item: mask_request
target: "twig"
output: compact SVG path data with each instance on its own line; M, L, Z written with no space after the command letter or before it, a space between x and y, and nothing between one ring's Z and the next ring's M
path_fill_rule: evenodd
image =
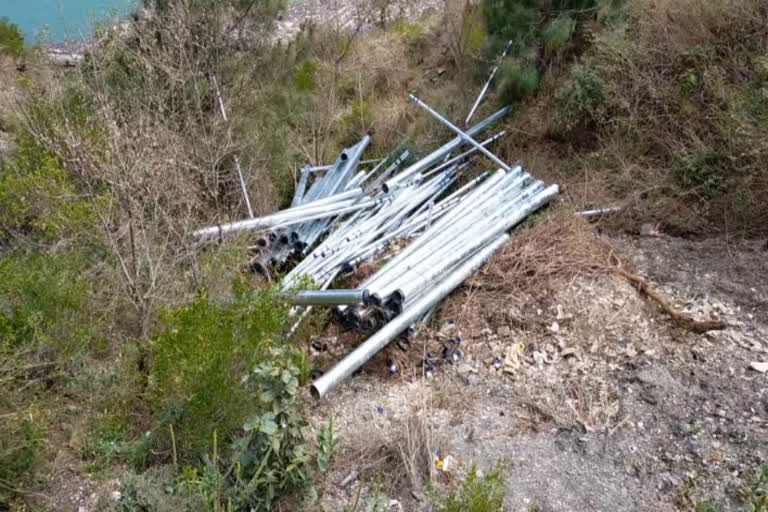
M630 284L643 294L654 300L672 319L679 327L698 334L702 334L714 330L722 330L728 327L727 323L720 321L698 321L685 314L679 312L674 309L668 300L653 290L647 282L639 276L630 272L621 266L616 266L615 270L618 274L628 280Z

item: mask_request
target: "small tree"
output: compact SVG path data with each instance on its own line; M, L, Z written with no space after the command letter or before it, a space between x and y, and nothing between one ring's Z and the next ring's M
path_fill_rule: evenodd
M20 57L24 51L25 39L23 34L17 25L13 24L9 19L4 17L5 18L0 18L0 53L16 57Z

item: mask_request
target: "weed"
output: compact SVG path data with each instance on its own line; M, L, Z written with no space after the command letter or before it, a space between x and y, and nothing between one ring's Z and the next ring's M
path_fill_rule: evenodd
M486 475L481 475L474 464L460 488L450 493L445 497L435 498L436 508L439 512L499 512L503 510L503 502L506 491L504 473L508 465L504 462L500 462Z
M0 424L0 508L10 505L18 497L17 493L23 493L27 486L33 482L36 474L40 467L45 446L45 440L46 434L40 425L45 422L36 411L30 410L13 413Z
M722 512L722 505L714 500L703 500L705 501L700 501L696 503L695 508L695 512Z
M330 471L333 460L339 444L339 438L335 436L333 419L332 415L327 424L321 426L317 435L317 445L318 449L317 462L318 467L322 475L326 476Z
M547 51L551 54L563 49L573 36L577 26L577 21L569 15L560 15L551 21L542 29L541 36L545 44Z

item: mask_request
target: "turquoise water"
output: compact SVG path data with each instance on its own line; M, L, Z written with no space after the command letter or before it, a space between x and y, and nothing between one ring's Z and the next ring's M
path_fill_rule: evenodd
M7 17L24 31L28 42L55 43L78 41L90 38L97 23L108 21L115 21L121 16L125 16L140 0L0 0L0 17Z

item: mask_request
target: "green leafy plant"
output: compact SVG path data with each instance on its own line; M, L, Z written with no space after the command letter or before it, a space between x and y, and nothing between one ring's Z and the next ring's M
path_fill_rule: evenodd
M725 178L723 171L725 160L724 156L715 150L707 150L700 152L682 152L676 155L677 162L674 171L678 182L684 189L693 190L705 197L712 197L720 191L724 185Z
M328 422L319 429L317 436L318 455L317 460L318 467L323 475L327 475L330 471L334 456L339 444L339 439L335 436L334 429L334 421L332 415Z
M300 370L291 363L284 350L274 350L269 359L258 366L248 377L246 388L257 396L258 404L253 414L245 421L243 428L245 435L236 441L233 446L237 468L234 500L237 506L246 506L257 512L271 510L276 499L288 490L308 484L310 477L308 447L304 440L304 430L308 424L298 392Z
M503 461L498 463L484 476L480 474L475 464L459 489L453 491L446 496L434 498L436 509L440 512L501 512L503 508L503 502L505 494L505 483L504 472L508 465Z
M566 15L561 15L550 21L542 30L541 36L549 52L553 53L564 48L573 35L577 27L577 21L573 17Z

